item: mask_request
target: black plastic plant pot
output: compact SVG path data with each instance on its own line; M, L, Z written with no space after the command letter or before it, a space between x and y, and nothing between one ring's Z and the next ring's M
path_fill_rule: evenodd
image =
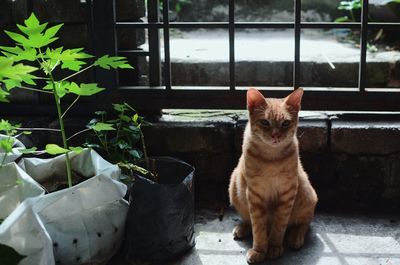
M157 183L140 176L137 176L130 190L130 206L127 217L126 236L126 249L129 260L138 257L157 262L171 260L177 258L190 249L195 245L194 228L194 168L190 165L178 159L166 157L150 158L150 164L153 172L157 174Z

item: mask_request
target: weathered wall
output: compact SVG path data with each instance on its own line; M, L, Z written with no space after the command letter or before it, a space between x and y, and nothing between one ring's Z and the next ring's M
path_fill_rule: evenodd
M302 160L312 182L316 189L320 199L319 209L352 210L370 209L381 210L389 210L400 207L400 122L396 119L380 122L366 120L356 121L324 116L302 118L298 134L299 136ZM197 203L219 207L227 203L227 187L230 173L236 164L241 151L242 135L246 120L241 119L237 120L229 118L217 121L204 121L193 119L179 122L168 120L161 121L145 131L150 153L154 155L171 155L179 157L195 165L196 169L196 179Z
M330 210L387 210L400 209L400 120L397 115L383 121L381 116L369 118L363 117L332 116L319 114L302 116L298 132L302 161L319 196L319 209ZM193 164L196 169L196 202L198 207L205 206L219 208L228 205L227 189L230 175L241 153L242 134L247 121L242 112L205 112L201 114L190 112L174 111L144 130L149 154L153 156L174 156ZM55 133L36 133L23 140L27 144L41 147L48 142L60 142L59 134ZM48 118L40 118L31 120L21 119L24 127L57 127L57 123ZM67 120L70 135L84 127L89 118ZM79 144L86 140L83 136L75 141Z

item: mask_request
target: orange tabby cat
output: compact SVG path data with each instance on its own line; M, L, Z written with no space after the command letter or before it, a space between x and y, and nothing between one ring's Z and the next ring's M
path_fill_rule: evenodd
M247 93L247 106L249 113L249 121L244 132L243 151L238 164L231 176L229 189L230 201L242 217L242 223L236 226L233 232L234 239L240 239L253 234L253 246L247 253L247 263L261 262L266 258L275 258L283 255L283 240L286 232L288 246L297 249L303 246L306 233L313 216L317 200L317 196L309 181L300 161L298 142L296 135L298 118L303 90L299 88L283 99L266 98L256 89L250 88Z

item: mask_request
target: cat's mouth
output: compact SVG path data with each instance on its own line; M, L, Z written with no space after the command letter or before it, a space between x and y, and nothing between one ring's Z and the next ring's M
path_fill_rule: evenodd
M272 140L272 143L275 144L279 144L281 141L281 139L276 139L276 138Z

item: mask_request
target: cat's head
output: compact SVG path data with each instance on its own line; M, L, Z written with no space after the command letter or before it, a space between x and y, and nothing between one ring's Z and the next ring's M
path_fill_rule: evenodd
M286 144L293 140L293 138L296 133L298 121L298 112L300 111L303 92L302 88L297 89L286 97L281 99L271 98L265 98L256 88L250 88L247 92L247 105L252 134L268 145L274 146L278 146Z

